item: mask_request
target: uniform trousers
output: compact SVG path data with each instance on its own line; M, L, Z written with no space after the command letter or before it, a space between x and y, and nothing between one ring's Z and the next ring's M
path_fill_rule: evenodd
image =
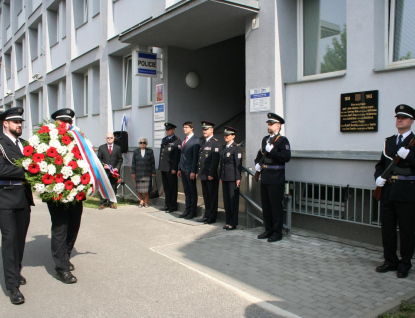
M211 221L215 222L217 217L218 205L218 195L219 183L219 179L215 178L212 180L201 180L202 190L204 200L205 208L204 218L206 218Z
M222 185L224 205L225 210L226 224L235 227L238 225L239 199L239 188L237 186L235 181L222 181Z
M190 178L190 172L183 172L182 170L181 174L183 186L185 194L185 198L186 208L185 212L192 215L192 216L196 216L197 202L198 197L197 196L197 192L196 179L192 180Z
M408 270L412 267L411 260L414 254L415 228L415 202L404 202L389 200L381 200L381 213L382 241L383 243L385 263L389 265L395 266L397 265L399 269ZM397 252L397 225L399 226L400 252L401 260L398 259Z
M261 184L261 198L263 213L264 223L266 231L271 234L272 233L278 236L282 237L283 219L283 207L282 203L284 196L284 185L275 185Z
M51 244L52 256L55 263L55 268L57 272L69 271L69 260L79 231L83 209L83 203L79 202L66 206L62 204L57 205L47 201L52 223L52 235Z
M18 282L22 266L22 262L27 232L30 221L30 205L25 198L25 207L21 209L6 209L0 208L0 227L2 235L2 253L4 273L6 288L9 290L19 286L19 282Z
M169 208L170 211L177 210L177 205L178 183L178 179L177 174L171 174L171 171L167 172L163 171L161 173L162 177L162 181L165 195L165 206Z
M112 175L108 175L108 178L110 182L112 188L116 196L117 192L118 180L112 177ZM112 202L109 200L102 197L100 193L100 205L104 205L108 202L110 202L110 204L114 204L114 202Z

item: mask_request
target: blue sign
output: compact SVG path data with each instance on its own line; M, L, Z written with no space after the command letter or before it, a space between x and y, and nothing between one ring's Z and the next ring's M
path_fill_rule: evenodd
M141 76L156 77L157 77L157 54L150 53L144 52L138 52L138 68L137 75Z

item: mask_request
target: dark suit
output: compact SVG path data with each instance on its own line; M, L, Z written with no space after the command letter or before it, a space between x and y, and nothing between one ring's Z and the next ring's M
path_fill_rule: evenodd
M410 147L408 156L400 161L390 176L392 183L386 183L383 188L380 204L380 213L382 229L382 239L383 243L385 264L395 266L404 271L408 270L412 267L411 260L414 253L415 229L415 147ZM396 142L397 138L396 135L386 138L383 152L380 159L375 168L375 179L380 176L390 164L400 147L407 146L414 136L412 133L405 138L399 147ZM397 226L399 226L400 246L400 252L401 260L398 259L397 252ZM406 178L408 180L401 180Z
M190 173L197 173L197 167L200 145L200 140L194 135L187 140L184 146L181 150L181 155L179 165L179 169L182 175L181 177L185 194L186 208L185 213L192 216L196 216L197 200L197 194L196 179L192 180L190 178Z
M21 185L16 184L25 180L24 170L11 164L0 151L0 179L3 183L11 181L15 185L0 185L0 227L2 234L2 255L6 288L9 289L20 286L18 281L22 267L22 262L27 231L30 221L30 206L34 204L31 190L29 184ZM8 136L4 135L0 137L0 144L4 150L7 157L12 161L23 157L22 151L18 147ZM19 139L21 143L24 140Z
M221 179L222 183L223 196L226 220L226 224L235 227L238 225L239 199L239 186L238 188L235 181L241 180L242 164L242 149L234 142L228 147L222 146L219 178Z
M121 147L113 143L112 148L111 154L109 153L109 149L108 144L104 144L99 147L98 152L98 157L100 161L104 164L111 165L114 169L116 168L120 172L123 161ZM105 169L110 182L115 194L117 193L117 179L113 178L113 177L109 169ZM101 200L100 204L105 205L109 200L105 199L100 195ZM114 204L111 201L110 204Z
M209 140L202 143L199 154L198 167L198 179L201 180L205 208L205 212L203 218L205 218L212 222L216 221L218 206L218 192L219 186L218 169L220 158L220 150L221 144L213 135ZM212 176L213 180L207 178Z
M144 157L141 156L141 148L134 149L131 169L131 173L135 175L136 189L138 193L146 193L150 191L151 181L150 183L152 177L155 173L155 165L154 154L152 149L146 148L145 149Z
M182 141L176 136L174 135L170 137L164 137L161 143L160 153L159 168L161 172L163 185L165 194L165 206L171 211L177 210L178 177L177 176L178 166L180 159L181 150L180 148ZM171 174L172 170L176 172L175 174Z
M285 174L285 163L290 161L291 156L290 145L287 138L278 134L273 144L273 149L265 157L263 162L264 166L261 173L261 199L265 229L268 233L280 238L282 237L283 219L283 208L282 203L284 196ZM254 162L258 164L266 151L265 148L271 136L267 135L262 139L261 147Z

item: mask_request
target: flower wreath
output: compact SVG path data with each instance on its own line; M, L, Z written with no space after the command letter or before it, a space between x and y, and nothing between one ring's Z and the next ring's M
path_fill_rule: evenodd
M90 168L87 162L83 158L72 134L68 133L68 127L66 123L60 122L50 123L46 121L42 127L30 137L23 150L24 157L15 161L16 165L24 168L26 180L28 181L34 191L38 193L42 201L50 201L58 203L74 203L85 200L87 195L91 194L93 190L92 186L94 181L90 174Z

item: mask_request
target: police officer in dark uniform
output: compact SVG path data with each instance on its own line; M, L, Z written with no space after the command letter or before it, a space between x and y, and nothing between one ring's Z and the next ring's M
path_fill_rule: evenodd
M221 145L217 139L213 135L213 131L214 123L207 121L202 122L203 135L205 139L200 148L197 172L197 177L201 182L205 208L205 212L202 218L197 220L199 222L203 222L206 224L212 224L216 222L218 206L218 192L219 186L218 169L220 158L220 149Z
M177 178L178 165L180 160L181 148L181 141L175 134L176 125L169 123L164 123L166 134L166 136L162 139L160 152L159 169L161 171L162 179L165 195L165 206L162 210L169 213L177 211L178 176Z
M68 284L77 283L77 278L70 272L75 269L73 264L70 261L71 254L79 231L83 209L83 202L69 203L68 204L52 202L47 202L48 208L51 216L52 228L51 249L53 259L55 263L55 269L57 273L55 277L62 282ZM66 108L55 111L51 116L52 119L57 121L66 123L72 125L75 113L72 109Z
M268 131L269 135L265 136L262 140L260 149L255 160L255 170L261 172L261 198L265 228L265 232L259 235L257 239L264 239L268 238L268 242L275 242L282 239L283 217L283 208L282 203L284 195L285 177L285 164L290 161L291 156L290 145L288 139L280 134L281 125L285 123L284 119L275 113L268 113Z
M22 135L23 108L19 107L13 107L0 114L0 120L3 120L4 134L0 138L0 227L2 234L2 252L3 264L6 288L10 291L10 299L13 304L21 304L26 300L19 289L20 285L26 285L26 279L21 275L22 265L26 236L30 220L31 205L34 205L32 194L30 187L25 180L25 170L14 165L14 160L23 157L23 139L18 137Z
M242 149L234 142L236 129L229 127L224 127L224 139L227 144L222 146L219 177L222 184L224 207L225 209L226 223L223 228L227 230L235 230L238 224L239 200L239 191L241 179L242 165Z
M411 127L414 122L415 114L415 110L411 107L402 103L395 108L397 135L386 138L383 151L380 160L376 165L375 170L376 185L383 188L380 203L380 212L384 253L384 263L376 268L376 271L382 273L390 271L397 271L397 278L403 278L407 277L409 271L412 266L411 261L414 253L415 231L415 146L409 147L409 144L414 135L411 131ZM389 176L391 183L381 177L386 168L390 165L397 154L401 159ZM400 248L400 261L397 255L397 225L399 226Z

